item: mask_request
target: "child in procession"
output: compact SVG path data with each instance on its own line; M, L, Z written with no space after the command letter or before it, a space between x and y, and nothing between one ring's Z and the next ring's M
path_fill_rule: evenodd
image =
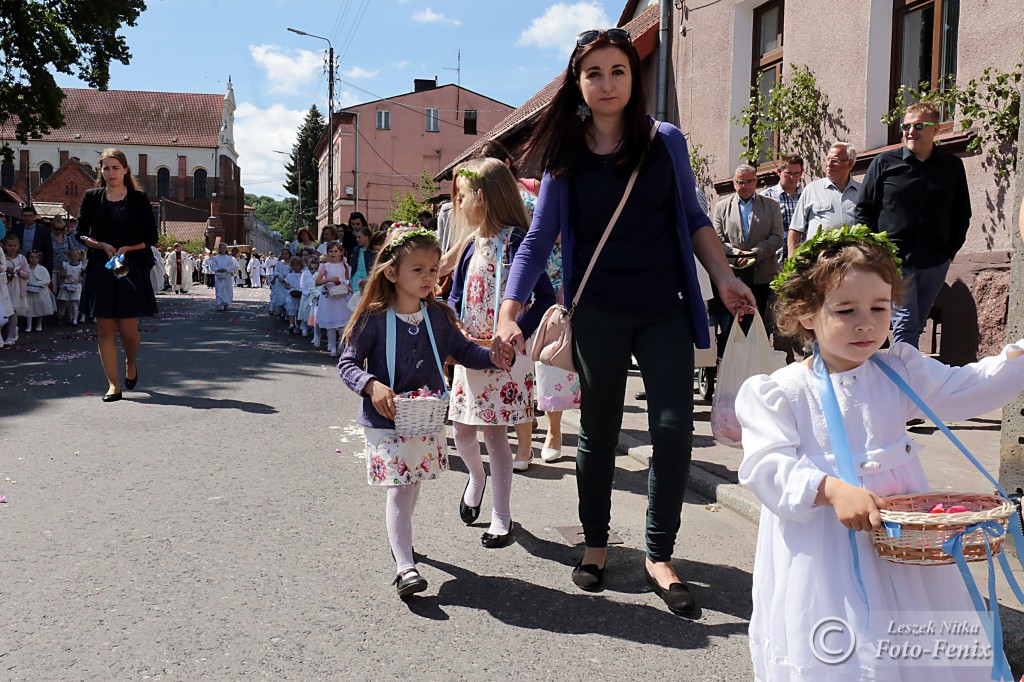
M974 609L956 565L920 566L884 561L876 552L868 532L881 526L880 511L888 506L885 497L929 491L917 445L906 432L907 421L924 415L881 366L893 369L943 420L963 420L1000 407L1015 397L1024 385L1024 340L1008 346L998 355L961 367L946 366L902 342L880 353L887 338L893 301L899 301L902 281L895 248L885 235L860 227L823 231L799 248L772 285L778 295L774 316L780 333L814 345L814 356L768 375L753 376L743 384L736 401L744 452L738 479L763 501L753 577L753 610L748 634L756 681L811 679L824 682L853 680L938 681L987 679L991 660L972 667L922 665L921 661L875 655L871 646L858 648L842 662L823 663L812 639L823 621L841 619L863 643L884 640L889 623L953 614L975 618ZM842 421L859 486L844 482L840 476L845 458L836 430L826 428L828 414Z
M13 311L6 323L6 332L4 336L4 346L14 346L18 339L18 332L17 321L18 315L26 315L26 293L27 285L30 275L28 260L25 256L19 254L20 246L20 241L17 235L9 232L3 240L4 252L4 270L6 277L6 286Z
M289 333L295 334L299 333L299 326L297 322L297 317L302 294L301 281L305 267L302 259L296 256L291 258L290 265L291 270L285 277L285 282L284 286L287 293L285 301L285 310L289 325Z
M205 262L214 276L215 294L215 311L227 311L233 300L234 289L236 280L237 259L229 255L227 246L222 243L218 245L218 255L207 258Z
M507 282L510 266L529 226L529 219L514 178L503 162L491 158L469 160L455 173L453 221L467 224L471 233L457 246L460 256L454 274L449 303L459 314L466 334L485 342L495 337L498 307ZM478 519L486 483L477 431L482 426L490 463L493 509L489 526L480 543L490 549L507 546L512 541L513 527L510 504L513 468L513 456L506 427L533 421L534 368L530 361L516 363L511 372L469 368L460 365L455 368L450 409L456 447L470 474L460 505L460 517L468 526ZM556 301L548 276L542 274L534 290L534 303L519 323L525 336L530 337L544 313Z
M314 293L317 289L315 283L317 274L319 267L319 262L318 258L310 257L307 262L302 274L300 281L300 289L302 293L297 316L303 338L310 336L309 321Z
M387 487L386 527L397 570L394 583L401 598L425 590L428 582L417 571L412 548L412 520L421 481L434 479L448 467L446 438L442 423L435 434L416 437L397 436L394 429L395 395L424 387L439 394L445 390L442 359L450 356L472 369L508 368L515 355L511 345L494 342L489 350L470 341L461 332L452 311L434 300L441 249L433 233L420 229L396 230L390 235L363 290L363 296L343 335L344 348L338 370L345 384L364 399L357 422L364 427L368 483ZM393 329L394 358L387 357L388 328ZM337 249L340 256L340 245L333 242L327 252Z
M270 279L271 288L270 303L270 311L271 315L285 316L284 309L285 299L287 296L284 286L285 277L291 269L290 262L292 255L290 249L286 248L282 248L280 252L280 258L276 262L271 272Z
M73 326L78 326L78 312L85 266L81 262L82 250L72 249L68 253L69 261L63 265L63 272L57 298L58 311L57 315Z
M338 357L338 338L352 315L347 306L350 274L348 266L344 261L342 245L337 241L327 244L327 262L320 264L315 285L323 287L323 292L319 299L317 310L317 327L327 334L328 350L332 357Z
M56 302L50 287L51 283L51 276L47 269L41 264L42 254L38 251L31 251L28 257L30 275L26 285L25 308L26 325L25 332L33 331L33 320L35 320L34 331L42 331L42 318L55 313L56 309Z

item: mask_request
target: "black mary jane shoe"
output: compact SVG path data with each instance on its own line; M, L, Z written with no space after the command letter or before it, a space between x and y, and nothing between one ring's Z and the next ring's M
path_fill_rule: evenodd
M393 583L396 587L397 595L403 598L427 589L428 583L418 572L415 568L406 570L402 573L397 575Z
M572 580L575 585L585 591L594 592L600 591L603 587L603 582L604 568L600 568L595 564L583 564L582 560L573 568L572 575Z
M670 612L683 617L695 617L699 612L695 601L686 584L682 582L672 584L667 588L662 587L644 565L645 579L655 593L664 601Z
M494 549L506 547L511 543L514 533L514 524L510 524L510 529L506 534L500 535L492 534L488 532L483 533L481 537L482 546L489 549Z
M465 503L465 490L468 490L470 483L468 480L462 497L460 498L459 509L459 514L462 521L467 525L473 524L479 518L483 498L487 482L487 477L485 476L484 484L481 493L481 503L474 507L470 506Z
M127 378L127 367L126 372L124 385L127 390L134 390L138 382L138 369L136 366L136 377L131 379Z
M121 392L118 392L110 394L105 394L102 398L103 403L109 403L119 401L121 400L123 396Z

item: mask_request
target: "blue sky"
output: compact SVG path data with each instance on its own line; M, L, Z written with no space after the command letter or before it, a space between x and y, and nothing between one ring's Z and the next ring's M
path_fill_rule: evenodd
M457 52L462 51L461 85L513 106L519 106L563 69L576 34L584 29L614 25L625 3L596 0L537 1L475 0L337 0L330 2L299 0L150 0L136 27L123 30L133 56L130 65L112 64L110 89L223 93L230 74L238 105L235 134L246 191L282 198L285 158L271 150L290 150L297 129L312 102L326 112L327 82L322 70L326 42L286 32L289 26L331 39L340 62L335 102L345 106L411 91L413 78L438 78L441 84L456 82ZM76 78L60 75L57 82L64 87L85 87Z

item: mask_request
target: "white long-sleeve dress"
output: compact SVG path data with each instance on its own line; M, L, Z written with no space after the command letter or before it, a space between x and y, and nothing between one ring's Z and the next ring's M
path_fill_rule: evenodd
M848 534L831 507L814 505L819 484L826 475L838 476L814 375L806 365L798 362L769 375L754 376L742 386L736 401L744 452L738 479L763 501L753 578L753 608L749 632L755 679L764 682L807 680L818 682L988 680L991 659L976 667L938 666L935 661L877 659L862 645L841 665L827 665L818 660L808 643L813 629L824 618L841 618L869 644L885 637L890 620L916 622L924 615L956 613L966 619L977 618L956 565L918 567L888 562L878 558L868 533L856 533L858 553L868 605L858 595ZM883 497L930 490L919 456L928 457L906 432L905 422L924 415L875 364L870 361L853 370L831 375L857 473L863 487ZM1006 352L963 367L951 367L925 357L914 347L899 342L879 357L898 372L943 420L961 420L996 409L1013 399L1024 387L1024 356L1008 361ZM980 474L976 493L990 488ZM983 630L979 641L989 644ZM1024 339L1014 345L1024 350Z

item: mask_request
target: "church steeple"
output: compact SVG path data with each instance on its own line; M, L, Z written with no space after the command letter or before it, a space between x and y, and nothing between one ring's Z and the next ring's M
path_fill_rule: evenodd
M236 107L236 103L233 89L233 85L229 76L224 102L222 122L219 139L220 144L226 146L235 154L233 132L234 114Z

